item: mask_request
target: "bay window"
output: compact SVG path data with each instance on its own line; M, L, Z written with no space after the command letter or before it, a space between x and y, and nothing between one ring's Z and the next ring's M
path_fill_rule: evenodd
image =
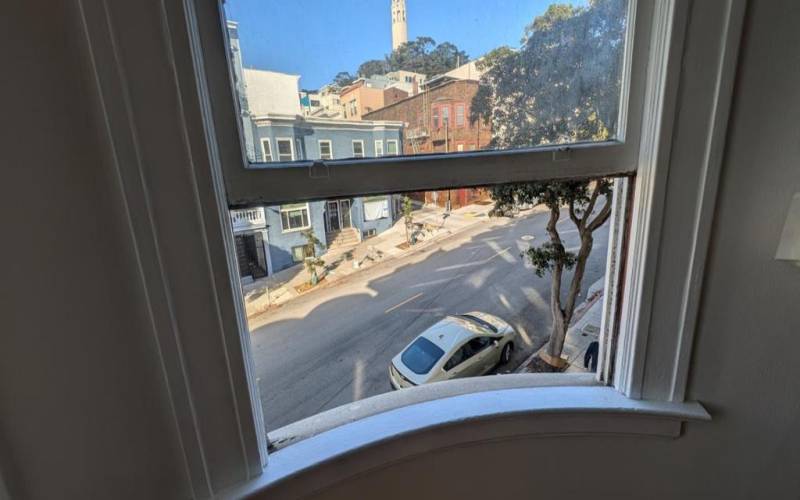
M132 226L133 235L169 256L179 246L198 272L207 274L213 293L201 293L180 281L190 279L173 260L151 272L142 285L157 298L174 282L179 308L166 301L154 302L159 345L193 488L212 494L275 466L262 485L337 455L381 440L452 421L524 412L642 413L670 419L709 418L703 409L683 401L704 252L704 218L713 207L714 162L720 155L743 8L731 1L721 15L698 16L694 29L706 34L712 58L682 51L691 11L710 7L682 0L609 0L572 8L581 22L552 23L567 31L588 26L593 37L608 29L609 44L588 45L584 66L567 64L605 82L588 96L569 83L570 73L546 88L536 87L523 64L546 62L545 51L566 49L538 36L535 24L520 47L505 53L484 73L469 106L454 108L457 127L463 114L477 134L491 134L491 146L473 150L471 145L490 143L485 136L466 140L470 150L429 154L444 137L400 134L386 141L386 157L361 158L353 141L353 158L333 159L330 142L319 141L319 157L296 159L294 139L275 135L274 152L267 137L246 138L253 134L230 76L233 62L226 34L225 4L165 1L161 10L168 61L152 70L168 76L163 107L180 110L185 143L172 140L172 151L186 151L174 182L148 183L143 197L135 127L147 136L153 90L132 71L118 71L119 64L139 64L114 48L135 45L136 31L109 29L119 6L86 6L83 16L109 126L122 167L121 186L132 201L144 207ZM496 264L511 276L562 273L566 285L576 272L582 250L592 255L593 245L581 246L589 228L603 230L603 284L597 373L482 377L411 388L371 400L374 404L329 411L301 422L305 426L278 429L263 417L268 404L286 418L297 416L280 398L293 390L324 410L330 402L351 403L372 392L371 387L353 383L369 374L371 360L355 358L348 370L353 381L328 378L342 387L302 386L317 365L280 367L283 350L254 348L246 319L228 210L264 206L276 218L266 223L272 262L297 260L309 237L335 245L359 245L360 234L372 234L370 246L385 234L394 235L391 254L419 245L441 244L442 252L465 252L467 259L424 269L425 252L410 252L424 264L412 288L372 283L362 291L389 329L417 321L428 327L445 316L473 312L430 308L431 300L472 289L483 293L485 307L509 308L544 302L546 311L560 309L567 328L572 320L569 300L587 299L587 283L579 284L580 292L551 309L536 287L520 286L521 293L513 296L486 285ZM196 222L203 243L184 247L166 231L152 232L139 224L153 216L161 228ZM671 164L669 153L684 139L672 129L679 120L693 131L692 140L704 141L685 165ZM676 203L690 203L696 210L681 234L661 234ZM703 120L676 115L684 86L703 88L695 113L703 113ZM520 233L503 246L503 226L541 216L543 234ZM173 220L171 215L151 208L179 194L196 216ZM266 455L309 436L326 447L297 447L292 464L281 462L282 449L269 466ZM456 221L477 234L468 244L435 243ZM422 123L438 129L449 121L449 107L428 103ZM276 369L297 374L291 385L268 393L259 388ZM691 258L689 265L660 256L661 239L669 239ZM453 270L460 281L435 298L425 287L443 286ZM593 19L592 8L622 9L620 16ZM301 318L287 318L285 327L312 335ZM213 311L218 321L194 321L190 311ZM480 233L469 219L487 220L497 234ZM196 370L222 359L222 377ZM262 162L249 161L245 150L261 143ZM675 188L667 182L676 170L690 180ZM693 73L681 71L687 57L701 60ZM394 228L357 225L385 221L392 212ZM499 221L478 210L488 199ZM533 333L511 324L523 344ZM328 284L345 268L324 269ZM435 75L427 75L426 92L435 92ZM352 228L356 241L334 240ZM352 344L375 342L364 331ZM367 314L362 308L350 309L337 316ZM484 391L496 396L497 408L486 403ZM549 331L560 320L541 316ZM271 362L256 367L254 352ZM671 317L675 327L652 321ZM406 332L408 344L421 332ZM176 333L175 324L195 326ZM401 153L398 140L411 145ZM572 31L560 43L580 35ZM463 200L465 209L449 208ZM206 461L212 452L219 462Z

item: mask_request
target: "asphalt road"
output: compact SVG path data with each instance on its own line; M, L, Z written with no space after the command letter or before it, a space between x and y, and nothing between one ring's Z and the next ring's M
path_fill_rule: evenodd
M549 275L539 279L519 253L533 243L545 242L547 214L539 213L501 222L488 220L427 249L365 269L327 287L309 293L250 321L253 352L267 427L269 431L329 409L390 390L387 371L390 360L421 332L445 315L477 310L495 314L512 324L520 335L514 358L507 366L498 368L499 373L515 369L531 353L546 342L551 321L549 310ZM607 223L595 232L594 248L589 258L581 294L583 299L589 286L602 276L605 270L608 227ZM577 252L578 238L573 223L563 216L559 225L566 247Z

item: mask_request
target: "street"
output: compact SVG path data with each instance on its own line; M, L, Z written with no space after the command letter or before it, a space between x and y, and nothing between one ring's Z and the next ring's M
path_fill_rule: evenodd
M514 356L509 364L498 368L498 373L513 370L529 355L544 344L549 334L550 316L549 307L550 275L538 278L520 253L533 243L540 244L548 239L545 230L548 213L535 213L512 219L484 219L482 223L426 248L380 264L299 297L279 308L271 310L253 319L250 324L253 353L268 432L328 409L391 390L387 372L390 360L421 332L445 315L477 310L494 314L508 321L519 332ZM594 233L595 243L587 265L578 304L584 299L587 288L605 273L608 222ZM567 249L576 252L579 243L577 230L566 215L562 215L559 228ZM572 274L565 273L565 284Z

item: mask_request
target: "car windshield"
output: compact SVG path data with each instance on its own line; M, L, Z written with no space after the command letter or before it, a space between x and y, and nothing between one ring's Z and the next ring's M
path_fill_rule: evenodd
M463 314L458 316L460 318L476 324L482 328L490 331L497 334L497 328L493 325L475 316L467 314Z
M401 358L402 362L412 371L417 374L427 374L433 366L443 355L444 351L429 340L423 337L419 337L402 353Z

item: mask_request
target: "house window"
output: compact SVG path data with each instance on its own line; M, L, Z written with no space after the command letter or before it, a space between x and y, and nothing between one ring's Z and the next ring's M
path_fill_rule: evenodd
M294 160L293 141L290 139L283 138L279 138L276 140L278 151L278 161L285 162L292 161Z
M439 124L439 120L440 116L439 111L439 106L433 106L432 111L432 126L434 129L438 129L440 125Z
M396 140L387 140L387 155L394 156L392 155L397 155L399 154L398 147L398 141Z
M268 162L272 162L273 160L271 150L271 144L269 138L261 139L262 157L263 161Z
M306 203L298 203L296 204L281 205L280 209L282 230L285 232L296 231L306 229L310 227L309 216L309 205Z
M442 127L447 128L451 127L450 116L450 106L448 105L441 106Z
M333 159L332 148L332 144L330 140L320 140L319 145L320 159L325 160L329 160Z
M362 235L363 239L368 239L373 237L377 235L377 230L373 228L369 229L367 229L362 232Z
M375 140L375 156L378 157L383 156L384 154L383 144L383 140Z
M297 157L297 159L301 160L304 159L303 156L303 152L301 144L301 140L297 137L295 140L295 149Z
M307 244L292 247L292 257L294 262L297 263L303 262L306 258L315 256L314 246Z
M384 196L374 197L364 198L363 208L365 221L372 221L389 217L389 204L388 197Z
M364 140L352 140L352 153L354 158L364 158Z
M457 151L460 152L464 151L464 144L462 143L458 143L457 146Z
M455 104L455 113L456 127L464 127L465 123L465 106L463 103Z

